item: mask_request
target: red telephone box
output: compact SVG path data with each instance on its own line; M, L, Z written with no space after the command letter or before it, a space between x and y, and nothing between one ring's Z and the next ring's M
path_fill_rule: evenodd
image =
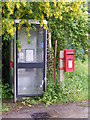
M74 72L74 50L73 49L71 50L64 50L64 55L65 61L64 59L65 72Z

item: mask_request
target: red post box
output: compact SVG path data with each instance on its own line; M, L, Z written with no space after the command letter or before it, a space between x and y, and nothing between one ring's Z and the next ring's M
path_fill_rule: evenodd
M65 72L74 72L74 50L73 49L71 50L64 50L64 58L65 58L64 62Z

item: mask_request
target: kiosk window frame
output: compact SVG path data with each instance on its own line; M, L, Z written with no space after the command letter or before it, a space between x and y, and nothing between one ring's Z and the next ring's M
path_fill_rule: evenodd
M40 63L34 62L30 62L22 63L18 63L18 47L17 46L18 46L16 42L16 97L16 98L21 97L37 96L42 96L43 94L44 93L40 94L27 94L23 95L22 93L22 95L18 95L18 69L22 69L23 68L27 69L32 68L43 68L43 91L45 91L45 61L46 47L46 31L43 27L43 54L44 52L43 57L43 62L38 62ZM16 41L18 37L18 28L16 24ZM40 27L40 25L38 24L36 24L37 32L38 35L38 30ZM30 50L32 50L31 48Z

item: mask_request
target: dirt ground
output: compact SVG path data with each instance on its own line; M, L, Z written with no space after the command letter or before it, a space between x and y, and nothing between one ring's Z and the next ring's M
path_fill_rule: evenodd
M5 118L88 118L88 111L89 107L88 107L89 105L87 101L83 102L75 103L71 103L62 105L57 104L53 105L51 105L47 107L43 104L36 105L24 106L18 106L18 104L16 109L15 110L15 105L13 104L11 104L11 110L9 112L5 113L3 113L2 117Z

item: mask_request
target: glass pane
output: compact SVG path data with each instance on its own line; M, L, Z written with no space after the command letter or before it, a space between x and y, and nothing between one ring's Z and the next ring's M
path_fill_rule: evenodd
M18 69L18 95L24 94L22 95L27 94L42 94L43 90L43 69L41 68L36 69L38 68L36 68L32 68L34 69Z
M44 48L43 41L43 29L42 28L38 28L38 32L37 41L37 62L42 62L43 60L43 46Z
M31 36L30 37L30 44L27 43L26 34L26 27L22 27L18 32L19 37L19 41L21 45L21 50L19 51L18 49L18 62L25 63L30 62L34 63L35 62L43 62L43 29L41 28L37 28L37 31L30 31Z

